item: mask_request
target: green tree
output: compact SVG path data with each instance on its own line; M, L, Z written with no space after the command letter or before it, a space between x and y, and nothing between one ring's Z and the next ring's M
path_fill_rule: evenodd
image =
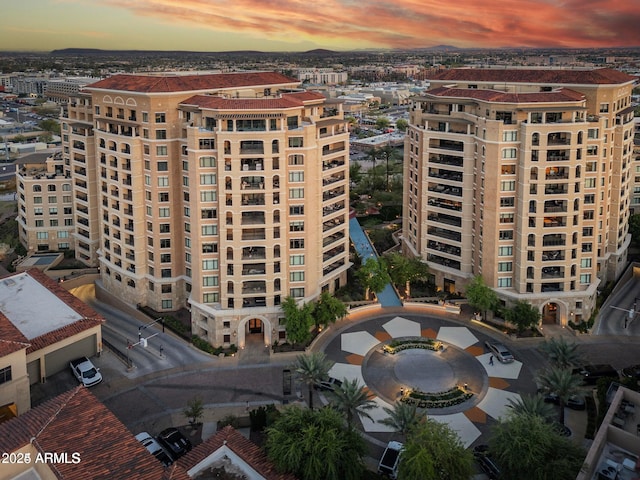
M390 281L390 279L385 262L381 259L370 257L362 264L356 275L365 288L365 298L369 298L369 292L372 291L376 293L381 292Z
M582 355L578 352L578 345L574 342L569 343L562 337L552 337L548 340L543 341L539 348L545 355L548 360L553 366L564 369L570 369L582 363L583 361Z
M410 297L410 284L414 281L427 278L428 274L428 268L427 264L422 262L420 258L416 257L408 257L398 252L393 252L384 256L389 267L388 272L392 282L398 287L404 285L406 295Z
M326 357L323 352L311 352L313 353L298 355L293 368L300 377L303 382L308 385L309 407L313 411L313 388L320 382L328 377L329 371L333 366L334 362Z
M542 480L552 479L557 480L571 480L575 479L582 465L586 452L574 442L560 435L553 425L537 415L525 415L509 415L493 427L489 442L490 449L501 469L503 478Z
M629 220L629 232L632 237L632 243L636 246L640 245L640 214L633 214L635 215L630 215Z
M537 377L537 382L545 393L554 393L558 396L560 409L559 422L564 425L565 415L565 406L570 396L574 395L578 392L583 380L579 375L575 375L569 369L553 367L542 371Z
M380 157L380 154L378 149L374 147L370 147L372 148L367 149L365 153L366 153L367 157L371 160L372 164L372 169L375 168L376 162Z
M296 300L292 297L288 297L280 304L284 314L284 319L287 337L292 343L305 344L311 339L311 335L310 328L313 323L312 312L313 308L313 304L305 304L298 308Z
M411 405L404 402L395 402L392 408L387 407L383 407L383 411L389 416L377 421L379 423L394 429L394 431L404 436L406 436L410 430L420 422L426 420L426 415L423 414L417 411L417 407L415 404Z
M363 174L362 171L362 166L358 163L354 163L356 162L350 164L349 171L349 175L350 181L356 184L356 185L360 183L362 179Z
M534 395L522 395L518 400L510 399L508 401L508 406L514 415L537 415L549 421L556 415L554 407L550 404L545 402L544 397L538 393Z
M390 120L386 117L382 116L378 116L376 120L376 124L375 125L377 130L383 130L389 127L390 123Z
M495 292L490 287L486 285L482 276L479 275L474 277L467 287L465 293L469 303L474 308L476 308L483 312L483 318L487 318L487 311L494 309L498 302L498 298Z
M399 131L404 132L407 130L409 123L407 120L401 118L397 120L396 121L396 127Z
M367 451L366 443L357 431L346 427L340 413L330 408L324 408L315 411L292 406L285 409L272 426L266 429L266 447L267 455L279 471L292 473L298 478L308 480L360 480L364 470L363 458Z
M526 301L518 300L513 308L509 309L505 315L507 320L516 326L518 333L521 334L526 329L534 327L539 323L541 316L540 312L534 307Z
M328 392L328 396L332 407L344 415L348 426L352 428L354 420L358 415L374 421L367 411L374 409L376 405L371 396L360 384L358 379L349 380L343 379L342 384L335 387L333 391Z
M199 423L202 419L204 412L204 407L202 398L200 396L196 396L187 402L187 406L183 409L183 414L188 418L191 425L195 425Z
M398 152L396 148L388 144L378 149L379 154L379 158L383 159L386 164L385 174L386 180L386 191L390 191L390 185L389 181L390 171L389 165L391 161L392 168L398 157Z
M39 122L38 127L42 130L59 135L61 131L61 126L56 120L52 119L46 119Z
M460 480L469 479L473 473L473 457L470 451L465 448L457 434L446 424L429 419L420 422L410 429L404 447L398 469L398 480Z
M53 137L51 133L49 132L47 132L38 136L38 140L39 142L48 143L52 141L53 139Z
M25 136L20 134L16 135L11 139L12 142L19 143L25 143L27 140Z
M325 326L325 327L336 322L339 319L343 318L348 312L346 305L327 291L321 293L321 295L317 302L314 305L312 316L317 330L320 325Z

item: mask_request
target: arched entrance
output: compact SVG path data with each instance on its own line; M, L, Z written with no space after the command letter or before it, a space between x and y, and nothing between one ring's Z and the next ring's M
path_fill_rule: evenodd
M559 319L560 309L558 304L553 302L549 302L544 305L542 312L542 324L559 324Z
M271 325L269 321L262 317L248 317L240 322L238 331L239 337L238 342L241 349L254 347L264 349L265 346L271 346Z

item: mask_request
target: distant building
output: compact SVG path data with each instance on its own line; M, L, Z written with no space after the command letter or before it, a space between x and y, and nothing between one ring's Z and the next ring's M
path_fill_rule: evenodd
M626 267L629 244L628 222L635 185L639 185L633 154L633 109L630 96L638 78L614 70L451 69L430 77L431 89L413 100L405 149L403 250L427 261L437 287L448 292L463 291L473 277L480 274L506 305L523 300L539 309L545 322L565 324L589 319L596 307L597 292L604 282L616 280Z
M46 86L45 95L47 100L61 104L67 104L70 98L77 95L81 88L99 80L98 78L88 77L68 77L64 78L55 78L49 79Z
M348 73L345 71L336 71L330 68L310 68L306 69L299 69L296 73L297 78L303 83L308 83L312 85L334 85L347 83L348 77Z

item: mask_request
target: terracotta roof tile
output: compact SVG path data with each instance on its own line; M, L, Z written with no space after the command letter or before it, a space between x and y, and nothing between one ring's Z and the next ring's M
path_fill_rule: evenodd
M307 102L314 101L325 100L325 97L321 94L313 92L297 92L284 94L278 97L250 98L230 98L208 95L196 95L185 100L181 103L187 105L194 105L202 108L226 110L268 110L301 107Z
M80 463L56 463L55 467L59 478L67 480L106 479L153 480L164 478L165 470L161 463L148 452L143 445L136 440L128 430L90 391L83 386L79 386L15 418L0 424L0 452L12 452L32 442L40 452L67 453L70 458L72 453L79 453ZM175 477L181 480L186 477Z
M28 348L30 344L29 341L1 311L0 313L0 357L8 355L22 349Z
M95 89L149 93L161 93L199 91L208 91L240 87L285 86L298 85L299 80L274 72L242 72L237 73L190 75L137 75L123 74L115 75L84 87L87 91Z
M296 480L296 477L289 473L279 473L268 458L265 452L231 426L227 426L195 448L185 456L180 459L176 462L187 471L202 461L214 452L223 446L229 448L267 480Z
M606 68L589 70L543 69L489 69L461 68L440 71L428 80L437 81L466 81L489 82L528 83L555 84L619 84L637 81L638 78L616 70Z
M562 88L558 90L547 92L525 93L507 93L495 90L481 89L468 89L456 88L438 87L428 91L424 94L441 97L445 97L466 98L499 103L518 103L561 102L580 102L585 100L585 96L582 94L573 90Z

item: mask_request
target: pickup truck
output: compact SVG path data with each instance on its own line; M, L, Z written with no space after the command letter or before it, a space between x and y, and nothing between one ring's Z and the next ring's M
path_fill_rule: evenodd
M102 376L99 371L87 357L81 357L70 362L70 366L77 379L86 387L96 385L102 381Z
M384 451L378 466L378 473L388 476L390 479L394 480L397 478L398 470L398 464L399 466L401 452L403 448L403 444L396 441L390 441Z

